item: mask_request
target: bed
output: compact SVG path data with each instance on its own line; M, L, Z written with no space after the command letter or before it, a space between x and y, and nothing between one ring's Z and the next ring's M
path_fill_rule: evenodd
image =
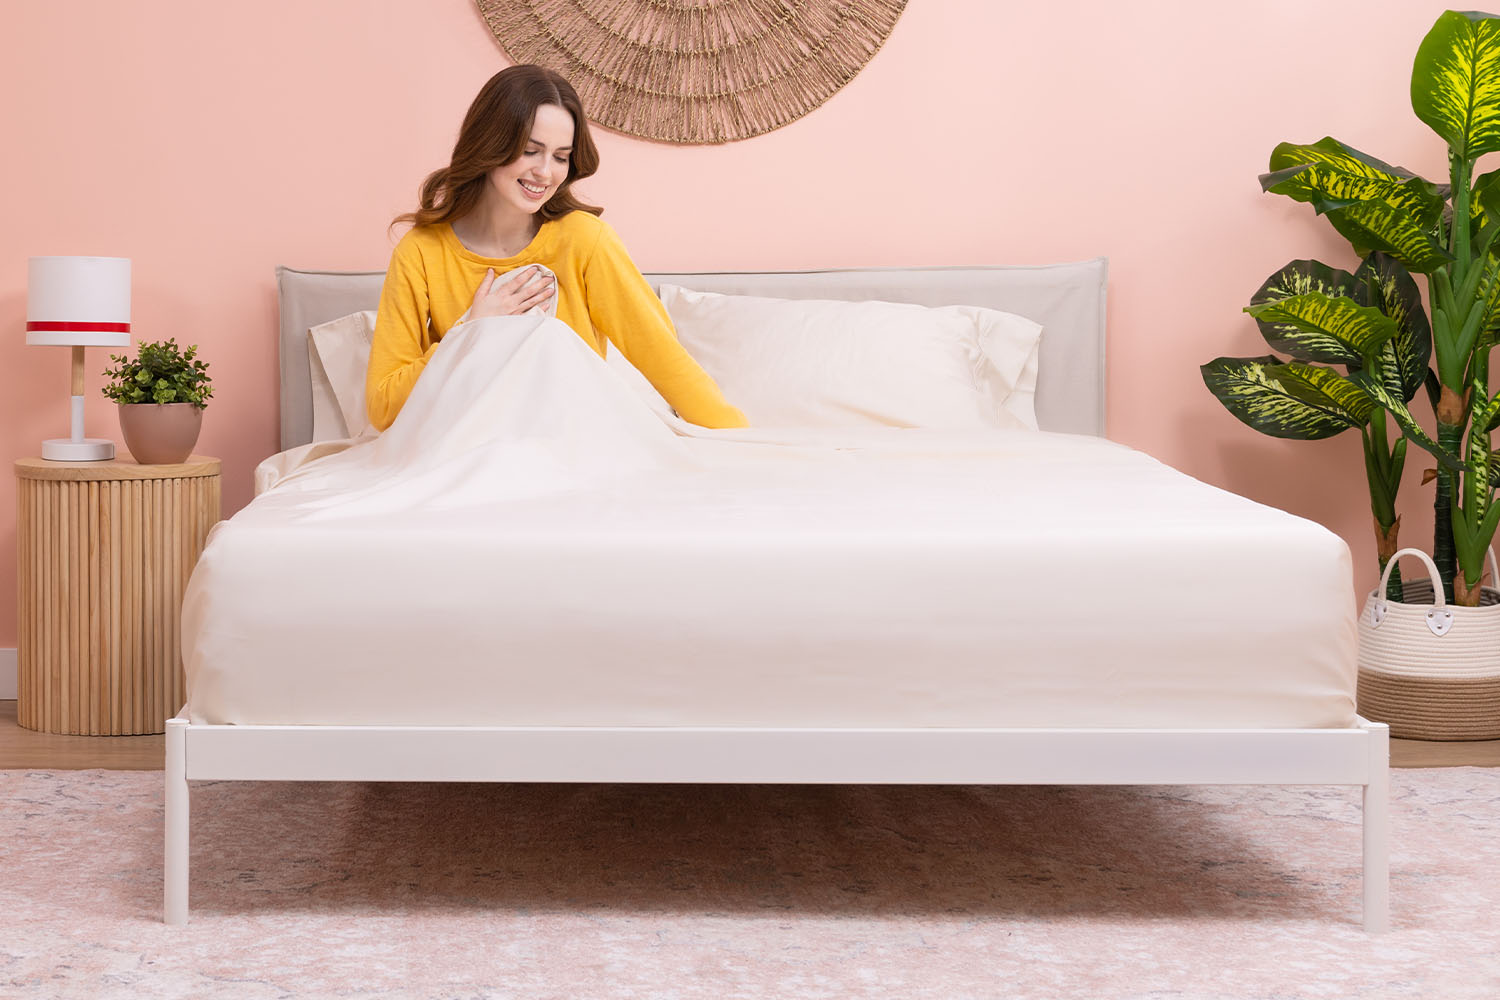
M1387 728L1354 714L1354 628L1347 547L1324 529L1195 482L1104 437L1104 261L1047 267L870 269L787 273L647 275L657 288L792 300L893 302L1006 310L1040 324L1033 405L1039 431L985 434L838 436L674 432L620 397L604 451L620 468L598 481L534 461L515 440L455 439L451 459L393 487L390 471L413 465L402 422L369 447L310 464L217 530L195 575L183 619L190 701L167 725L165 921L188 920L189 784L194 780L1079 784L1345 784L1363 788L1363 924L1371 932L1387 926ZM374 305L383 276L279 270L282 447L289 455L311 443L317 399L307 331ZM455 338L452 351L474 351L462 370L498 366L469 409L497 416L526 383L503 384L519 364L554 365L584 380L605 377L575 336L547 339L544 319L501 348L497 338ZM389 564L400 565L403 606L422 605L411 623L373 612L390 587L371 584ZM506 476L472 477L479 455L504 455ZM393 519L392 505L437 512L418 529ZM564 484L539 496L526 469ZM335 589L318 568L344 566Z

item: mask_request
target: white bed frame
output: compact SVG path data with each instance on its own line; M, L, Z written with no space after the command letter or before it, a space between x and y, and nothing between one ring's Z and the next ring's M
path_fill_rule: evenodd
M1373 933L1388 927L1388 727L1360 719L1349 729L914 729L277 726L192 724L184 712L166 722L164 912L168 925L188 922L191 780L957 784L1239 784L1358 785L1363 791L1363 926ZM1029 315L1045 325L1037 406L1043 428L1102 434L1104 262L1044 268L875 269L777 274L651 276L702 289L808 298L863 298L992 306ZM282 445L288 448L312 439L306 336L308 327L373 305L381 275L278 270L282 310Z

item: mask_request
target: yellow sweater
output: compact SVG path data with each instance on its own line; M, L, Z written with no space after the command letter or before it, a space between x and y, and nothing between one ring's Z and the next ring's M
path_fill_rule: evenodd
M575 210L562 218L543 223L536 237L521 253L509 258L485 258L466 249L446 223L412 229L397 244L384 282L367 374L366 395L370 423L382 431L394 421L439 341L469 307L487 268L499 273L531 264L544 264L558 276L556 317L577 332L602 358L612 341L685 420L707 427L741 427L747 424L744 414L727 403L717 385L679 344L664 306L632 262L614 229L591 213Z

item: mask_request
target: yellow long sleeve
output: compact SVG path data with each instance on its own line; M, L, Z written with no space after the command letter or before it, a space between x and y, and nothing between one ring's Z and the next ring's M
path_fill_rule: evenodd
M614 230L601 221L599 237L592 254L584 264L583 275L589 317L595 330L601 331L648 380L684 420L709 428L746 427L745 415L726 401L717 385L679 343L666 308L637 269Z
M707 427L746 427L745 415L727 402L716 384L679 344L665 308L638 271L612 228L590 213L578 211L543 224L532 244L511 258L487 258L469 251L446 224L414 228L395 247L382 292L366 381L367 409L372 425L383 430L394 421L439 341L471 305L475 291L489 268L499 273L532 264L544 264L558 276L557 316L603 357L613 342L684 419Z
M406 401L439 341L429 335L429 297L425 276L419 271L420 259L412 260L398 248L392 257L382 289L366 378L366 407L371 424L381 431L389 427Z

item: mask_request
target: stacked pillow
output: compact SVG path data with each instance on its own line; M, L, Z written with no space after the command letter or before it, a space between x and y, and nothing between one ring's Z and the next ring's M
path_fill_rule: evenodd
M700 292L665 283L659 289L683 345L755 427L844 427L877 426L948 429L1016 428L1037 430L1034 402L1041 326L1018 315L973 306L930 307L875 301L793 300Z
M351 314L309 329L308 334L313 407L313 442L359 437L374 431L368 420L365 402L365 380L376 317L374 309Z

